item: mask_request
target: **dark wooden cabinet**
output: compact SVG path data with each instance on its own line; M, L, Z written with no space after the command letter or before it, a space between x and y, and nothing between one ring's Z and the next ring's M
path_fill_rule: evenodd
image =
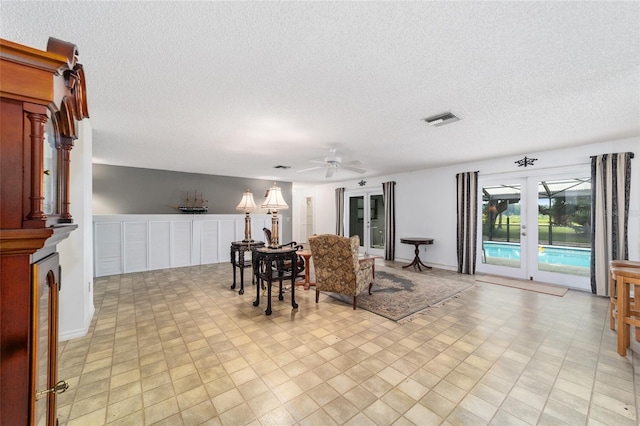
M45 51L0 39L0 344L0 425L56 425L56 392L61 392L65 386L57 377L58 311L58 292L62 282L56 245L75 229L70 211L69 188L69 154L76 139L75 123L88 116L83 68L77 61L76 45L51 38Z

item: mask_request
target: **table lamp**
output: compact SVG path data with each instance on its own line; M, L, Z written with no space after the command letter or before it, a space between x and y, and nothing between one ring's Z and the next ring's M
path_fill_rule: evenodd
M252 242L253 240L251 234L251 226L250 211L256 211L257 207L254 201L253 194L247 189L243 194L242 198L239 204L237 205L236 210L245 211L245 236L243 242Z
M265 201L261 206L262 208L271 210L272 218L271 241L270 248L279 248L279 233L278 210L284 210L289 208L282 195L281 190L274 181L274 185L269 190Z

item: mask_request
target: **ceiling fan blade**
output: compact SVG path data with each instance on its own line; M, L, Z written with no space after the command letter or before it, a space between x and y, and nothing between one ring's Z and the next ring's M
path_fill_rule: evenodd
M319 169L323 169L325 167L323 166L318 166L314 167L304 169L298 170L296 171L299 173L306 172Z
M326 178L330 178L331 177L335 174L336 168L334 167L329 167L328 169L327 167L327 172L325 176Z
M345 170L357 173L362 174L366 172L366 170L361 168L342 165L340 166Z
M358 166L362 166L363 164L363 162L359 160L350 160L352 161L347 161L341 162L342 167L343 166L345 165Z
M320 164L325 164L327 163L323 160L309 160L309 162Z

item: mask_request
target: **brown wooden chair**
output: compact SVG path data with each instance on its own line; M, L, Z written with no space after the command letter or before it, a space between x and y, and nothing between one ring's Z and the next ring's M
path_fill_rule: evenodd
M295 272L296 280L300 279L304 279L305 263L303 257L298 256L297 268ZM265 236L265 243L267 247L271 247L271 231L267 228L262 228ZM303 249L302 245L298 244L294 241L287 243L278 245L281 247L290 247L299 250ZM292 270L292 267L290 263L285 263L284 268L285 270L290 271Z
M609 282L610 303L609 307L610 325L610 330L616 330L616 323L618 302L617 293L617 277L615 271L616 268L640 268L640 261L620 260L613 260L609 262L610 277ZM636 295L634 290L634 297L630 297L629 304L630 314L634 316L640 316L640 295ZM635 339L640 342L640 328L636 327L635 330ZM640 291L640 287L637 287Z
M610 272L612 279L616 280L617 304L616 308L617 336L617 350L620 355L625 356L626 350L630 345L630 326L634 325L636 333L636 340L638 340L638 332L640 328L640 313L631 298L631 288L635 292L640 289L640 268L636 267L613 267ZM640 298L640 294L634 294L636 302Z

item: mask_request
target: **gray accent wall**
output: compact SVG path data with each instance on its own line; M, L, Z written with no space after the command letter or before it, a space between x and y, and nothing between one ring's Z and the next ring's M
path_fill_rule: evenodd
M242 214L234 209L240 201L243 193L248 189L253 192L255 201L258 207L264 202L267 190L273 185L273 181L224 176L169 171L98 164L93 163L93 215L118 214L175 214L181 211L172 206L183 206L187 195L193 200L194 190L208 201L208 214ZM280 225L282 238L281 242L288 242L292 240L292 208L278 212L283 215ZM291 207L292 199L292 183L278 181L277 184L282 190L283 197ZM253 237L262 240L263 235Z

